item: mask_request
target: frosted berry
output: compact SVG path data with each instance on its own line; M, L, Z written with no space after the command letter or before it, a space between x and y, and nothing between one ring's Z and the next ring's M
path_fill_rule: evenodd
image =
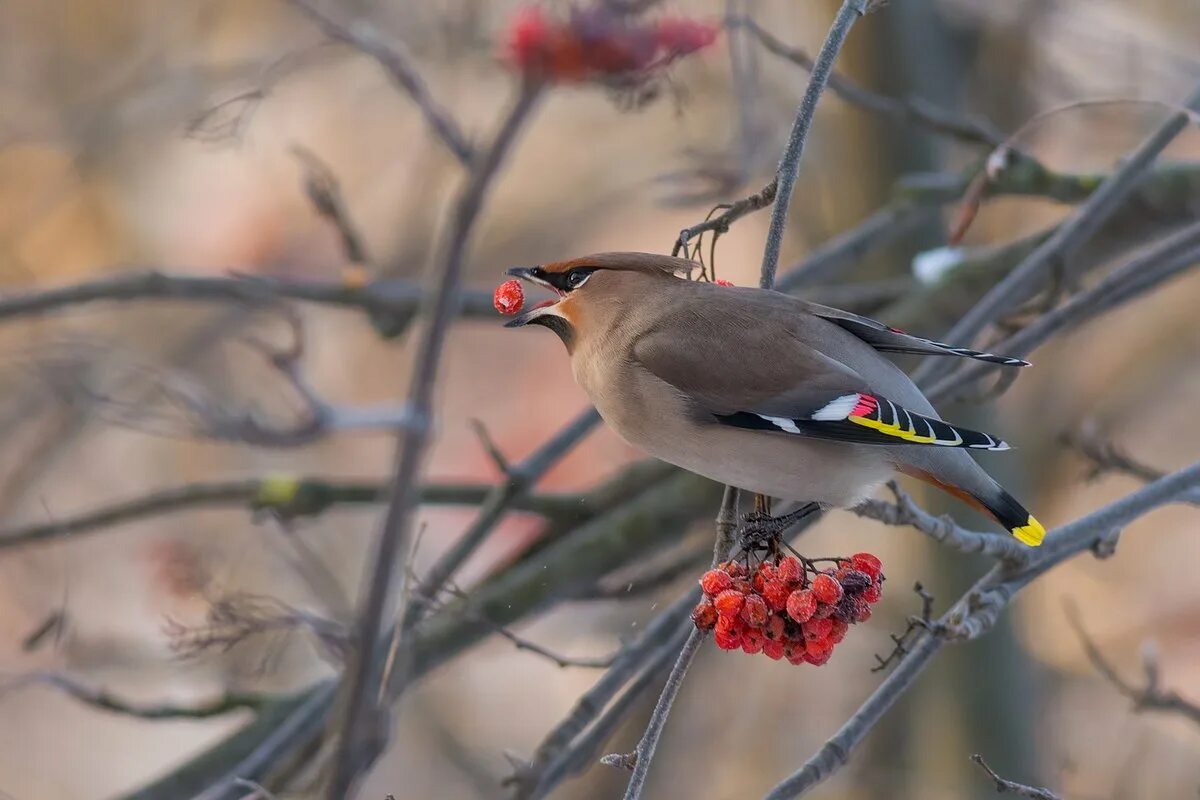
M833 622L830 618L824 618L820 619L811 619L805 623L803 628L805 640L809 642L827 639L832 630Z
M794 557L790 556L781 561L776 570L779 579L784 582L793 584L801 582L803 574L803 568L799 560Z
M783 611L787 606L789 596L792 592L790 585L781 581L769 581L765 586L762 593L764 599L770 608L776 611Z
M741 644L741 634L737 632L724 631L719 629L714 632L714 641L718 647L724 650L732 650L738 648Z
M732 587L733 581L733 577L723 570L716 569L707 571L700 579L700 585L705 594L713 597Z
M760 630L750 628L742 632L741 639L741 644L743 651L749 654L755 654L762 651L764 645L767 641Z
M880 600L882 593L882 585L879 583L874 583L862 592L860 596L863 599L867 602L873 604Z
M731 576L735 578L743 577L747 577L747 569L742 563L735 561L726 561L717 566L718 568L726 572Z
M734 589L728 589L718 594L714 599L713 603L720 617L734 619L740 612L745 600L745 595Z
M762 597L756 594L746 595L740 614L742 621L751 628L760 628L766 624L770 611Z
M845 592L853 594L863 591L871 585L873 581L869 575L857 569L848 569L844 573L839 580Z
M870 604L860 597L855 598L853 607L854 611L854 622L859 623L865 622L870 619L872 613Z
M831 605L835 605L841 598L843 594L843 588L841 584L831 576L826 574L820 574L815 577L811 587L814 594L819 602Z
M818 602L816 609L813 614L813 618L820 619L828 618L834 615L837 607L829 604Z
M788 616L797 622L806 622L811 619L817 607L817 601L811 590L798 590L791 593L786 604Z
M764 636L769 639L774 640L780 640L784 638L786 624L783 618L777 615L771 615L763 629Z
M829 635L829 640L835 644L839 643L844 639L849 627L845 621L835 618L834 617Z
M696 627L702 630L708 630L713 628L718 620L718 614L716 609L712 602L706 599L694 607L691 617Z
M513 279L500 284L495 290L493 299L495 308L502 314L510 315L518 313L524 304L524 295L522 287L519 281Z
M765 655L773 660L778 660L782 658L784 654L784 645L781 641L768 640L764 642L762 651Z
M877 557L869 553L855 553L850 560L854 568L869 575L873 580L877 580L882 573L882 563Z

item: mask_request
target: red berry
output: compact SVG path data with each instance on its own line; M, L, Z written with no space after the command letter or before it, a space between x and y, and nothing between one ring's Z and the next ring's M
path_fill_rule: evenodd
M735 286L733 282L723 279L716 279L712 282L718 286L728 287Z
M806 651L805 656L805 662L816 666L820 666L828 662L832 654L832 649L828 650L823 650L816 654L810 653Z
M851 555L851 563L854 568L867 574L874 580L878 579L882 573L882 563L877 557L869 553L862 552Z
M789 556L780 562L777 568L777 573L779 580L792 584L798 583L801 581L804 571L802 566L799 560L792 556Z
M862 592L860 596L867 602L873 604L880 600L882 593L882 585L879 583L874 583Z
M513 279L500 284L495 290L493 299L495 308L502 314L511 315L520 311L524 302L524 296L522 287L519 281Z
M742 621L751 628L760 628L766 624L770 611L762 597L756 594L746 595L740 614Z
M808 654L815 656L831 653L834 648L834 643L827 638L819 638L806 641L805 647Z
M665 17L657 21L655 34L657 42L671 57L689 54L712 44L717 38L720 29L717 25L685 18ZM717 284L723 283L718 279Z
M764 641L762 652L773 660L778 660L782 658L784 654L784 645L782 642L771 640Z
M731 588L736 591L743 594L749 594L754 591L752 583L749 579L742 577L744 578L734 578L732 583Z
M706 599L699 603L693 610L691 617L696 627L702 630L708 630L714 627L718 619L718 614L716 609L711 601Z
M750 628L742 632L741 639L741 644L743 651L749 654L755 654L761 651L766 641L767 641L760 630Z
M741 633L725 631L719 629L714 632L714 641L720 649L727 650L732 650L738 648L741 644Z
M797 622L808 622L816 611L817 601L811 590L798 590L791 593L786 604L788 616Z
M815 611L813 615L814 618L821 619L828 618L834 615L837 607L835 606L824 603L818 603Z
M833 620L826 618L820 619L811 619L804 624L804 637L807 642L817 641L827 639L832 630Z
M834 605L840 600L843 594L843 589L841 584L831 576L826 574L820 574L815 577L812 584L812 590L818 601L825 604Z
M725 618L735 619L739 613L745 601L745 595L735 589L727 589L718 594L713 601L715 607L720 617Z
M844 638L848 630L848 624L844 621L837 619L833 619L829 637L830 641L836 644L841 642Z
M789 595L792 591L790 585L781 581L768 581L762 592L762 596L770 608L776 611L782 611L787 607Z
M718 565L718 568L726 572L734 578L744 578L747 574L747 569L742 563L735 561L727 561Z
M710 596L715 596L728 589L732 586L733 579L727 572L718 569L708 571L701 577L699 582L704 593Z
M786 623L782 617L778 615L771 615L762 629L766 638L777 641L782 640L785 634Z
M854 622L859 623L865 622L870 619L872 612L869 603L860 597L854 598Z

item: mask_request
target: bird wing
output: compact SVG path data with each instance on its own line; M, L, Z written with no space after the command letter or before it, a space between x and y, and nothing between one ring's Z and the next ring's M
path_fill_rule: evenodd
M1021 359L988 353L948 344L910 334L872 319L830 307L805 302L808 312L831 322L846 330L881 352L886 352L963 357L1001 365L1022 367L1030 366L1030 362Z
M926 445L996 450L1009 449L1003 441L988 434L954 426L937 419L906 410L873 391L859 373L799 340L794 329L781 326L756 324L750 318L740 321L735 317L716 327L695 316L683 322L676 316L638 338L630 356L640 366L679 393L696 413L717 423L745 429L868 444L893 445Z

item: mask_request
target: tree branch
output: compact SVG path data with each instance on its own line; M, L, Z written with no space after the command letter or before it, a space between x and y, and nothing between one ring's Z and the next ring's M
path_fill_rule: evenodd
M258 710L275 698L268 695L248 693L227 693L202 703L186 706L165 703L157 704L139 704L121 698L104 690L90 686L62 673L42 671L18 676L0 686L0 695L30 686L41 685L56 689L80 702L100 710L120 715L155 721L171 719L207 719L228 714L238 710Z
M897 667L860 707L807 763L771 790L766 800L782 800L802 796L829 777L847 762L854 749L894 703L911 685L945 643L973 639L990 629L1002 611L1022 588L1056 565L1091 548L1093 544L1141 516L1163 505L1177 501L1181 494L1200 484L1200 462L1150 484L1073 522L1051 531L1042 547L1022 565L998 565L983 577L946 612L901 660Z
M970 759L976 764L994 781L997 793L1004 793L1011 792L1021 797L1030 798L1030 800L1060 800L1059 796L1049 790L1018 783L1001 777L986 763L982 755L974 754Z
M454 156L465 165L470 165L476 155L473 147L449 112L437 102L407 54L398 43L386 41L371 24L361 21L343 23L326 14L318 6L318 0L288 0L307 16L330 38L346 43L379 63L396 84L410 97L424 116L428 124Z
M853 24L868 11L868 0L845 0L842 5L814 63L809 82L799 108L776 175L776 187L772 216L763 257L760 286L767 289L773 288L790 202L804 147L815 113L817 104L830 76L834 62Z
M395 474L388 511L373 555L355 633L355 647L344 677L344 709L337 727L341 734L328 795L333 800L344 799L381 750L388 734L381 702L391 698L380 685L381 669L376 653L393 587L396 564L406 559L409 535L418 498L415 490L429 439L433 392L445 338L457 303L466 252L471 234L492 181L541 93L538 85L524 84L484 153L473 165L466 183L458 197L441 256L435 268L436 289L430 301L427 324L417 348L416 363L406 401L415 421L398 438ZM403 574L397 582L403 586Z
M1064 272L1068 261L1114 213L1135 188L1138 180L1157 157L1188 125L1192 118L1183 110L1173 113L1157 130L1132 152L1045 242L992 289L949 330L944 340L967 346L980 331L1016 303L1026 301L1051 271ZM945 367L936 366L932 359L927 359L912 375L918 384L945 373ZM1200 87L1196 87L1184 104L1190 108L1200 108Z
M828 89L843 100L869 111L889 116L900 121L918 124L935 133L949 136L971 144L982 144L995 148L1005 143L1007 137L986 119L952 112L920 98L894 98L868 90L834 71L828 79ZM745 29L758 39L766 50L789 61L807 71L812 72L816 65L807 53L780 40L748 16L734 16L726 19L728 25Z

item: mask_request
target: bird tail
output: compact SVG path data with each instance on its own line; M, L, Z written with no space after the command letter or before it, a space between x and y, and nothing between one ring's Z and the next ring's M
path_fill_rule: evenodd
M1022 543L1032 547L1041 545L1046 532L1042 524L1007 491L992 479L986 478L988 486L978 491L971 491L938 479L925 470L912 467L901 467L901 471L935 486L961 499L968 504L992 517Z

